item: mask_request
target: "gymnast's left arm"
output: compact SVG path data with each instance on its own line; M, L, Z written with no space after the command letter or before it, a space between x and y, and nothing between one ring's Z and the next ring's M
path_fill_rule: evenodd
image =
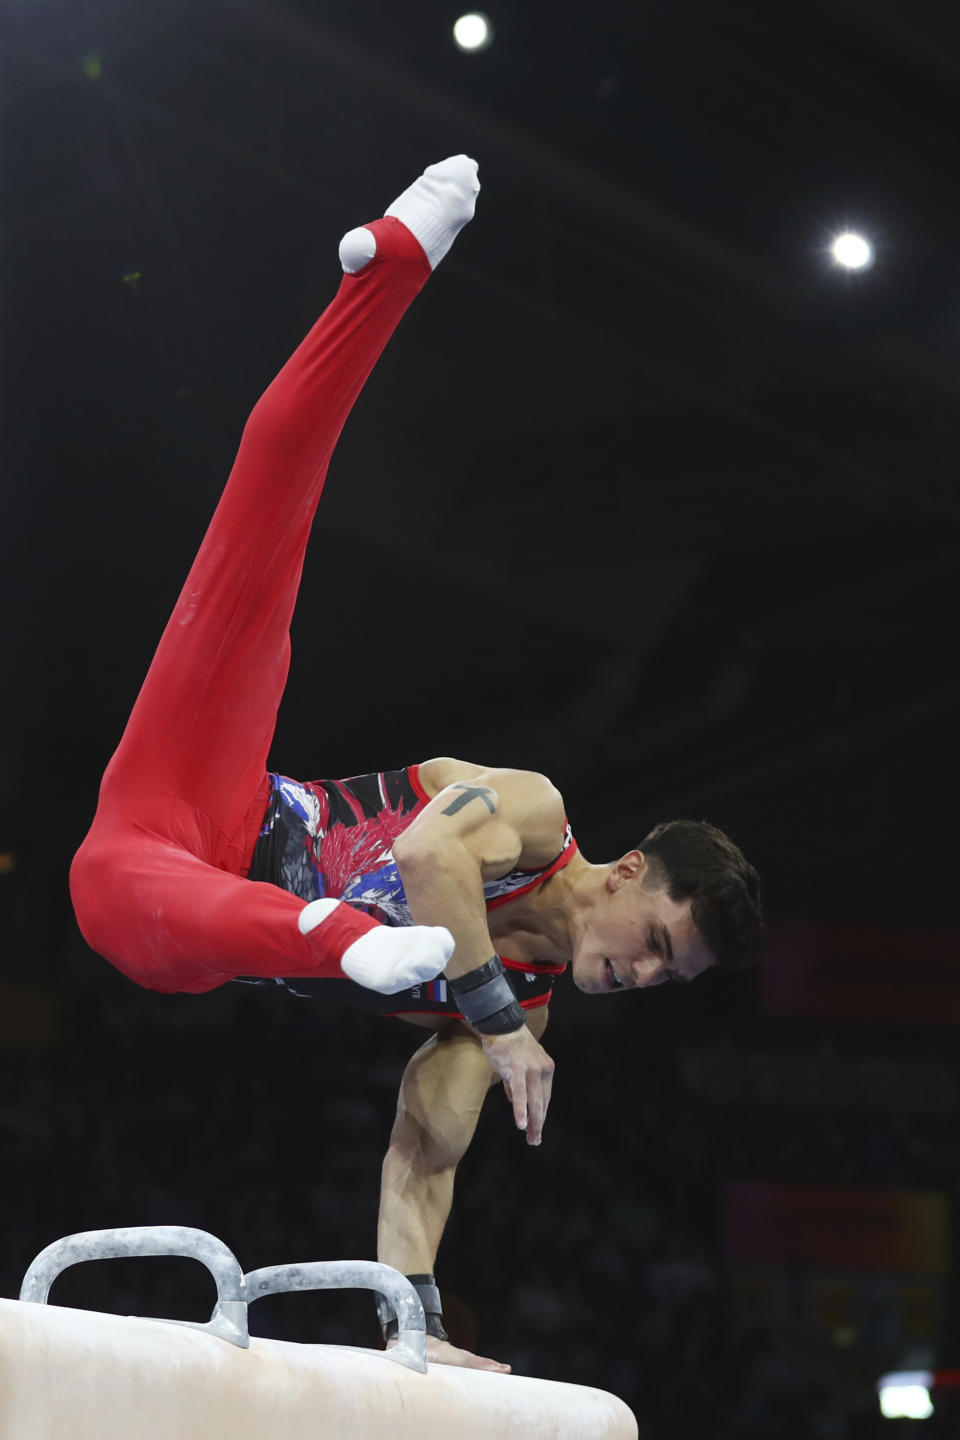
M508 875L515 867L534 869L554 859L561 849L564 826L563 800L545 776L518 770L483 771L469 783L454 783L438 793L395 842L393 852L415 923L446 926L455 940L455 950L445 973L459 1011L480 1039L489 1064L506 1085L516 1123L532 1146L539 1144L550 1097L554 1064L532 1033L508 983L487 926L484 881Z

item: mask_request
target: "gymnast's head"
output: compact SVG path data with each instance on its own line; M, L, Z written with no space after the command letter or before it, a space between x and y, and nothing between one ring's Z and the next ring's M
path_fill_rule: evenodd
M587 908L578 916L572 968L574 983L587 994L622 993L675 980L690 981L711 967L737 971L757 963L762 925L759 875L730 837L708 822L679 819L657 825L637 848L609 865Z

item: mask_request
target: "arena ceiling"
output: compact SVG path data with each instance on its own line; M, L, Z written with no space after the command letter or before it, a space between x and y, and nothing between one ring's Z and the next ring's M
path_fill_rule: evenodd
M100 776L224 479L247 411L336 285L339 233L376 214L429 161L464 149L479 160L484 189L472 224L387 352L344 437L322 506L295 628L295 663L273 761L292 775L348 774L442 753L545 770L561 785L586 854L606 859L670 813L703 814L731 827L765 873L775 915L950 925L955 779L960 304L955 149L960 20L929 0L903 11L890 0L628 6L491 7L496 41L484 54L464 56L449 42L454 10L436 3L101 0L19 0L0 20L3 218L7 674L6 846L32 855L37 885L62 891L67 851L86 826ZM831 236L851 224L873 236L878 263L862 276L841 274L826 257ZM66 835L51 868L42 868L52 816Z

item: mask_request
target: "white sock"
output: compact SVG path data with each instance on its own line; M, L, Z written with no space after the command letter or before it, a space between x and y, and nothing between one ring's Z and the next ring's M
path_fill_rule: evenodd
M341 266L346 274L353 275L363 268L376 254L376 239L372 231L364 227L358 227L344 234L339 247L339 255Z
M349 945L339 961L343 972L358 984L384 994L392 994L435 978L448 964L454 949L453 937L445 927L416 926L397 928L382 926L370 931ZM307 935L327 918L341 902L326 898L308 903L297 917L300 934Z
M432 165L387 208L384 215L398 219L410 230L422 247L433 270L449 250L459 231L473 218L477 194L480 188L477 162L464 155L457 155ZM376 241L372 232L363 226L346 233L340 245L340 263L347 274L355 274L371 260L376 252Z

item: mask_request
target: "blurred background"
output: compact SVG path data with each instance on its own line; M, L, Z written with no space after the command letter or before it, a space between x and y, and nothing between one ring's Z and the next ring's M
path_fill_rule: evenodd
M486 48L458 49L451 6L361 0L5 0L0 17L3 382L0 1028L0 1293L12 1296L36 1251L79 1228L168 1222L209 1228L254 1266L373 1253L379 1169L401 1071L419 1036L403 1024L234 985L198 998L140 992L84 946L68 907L67 865L92 816L98 784L231 463L247 412L337 287L340 233L376 215L430 161L464 150L481 162L479 212L385 354L347 426L322 503L294 630L294 664L271 762L295 777L342 776L444 755L546 771L560 787L586 857L612 860L665 817L706 817L731 831L765 877L769 938L758 972L594 1001L558 982L547 1043L559 1070L543 1148L528 1152L495 1094L465 1164L438 1267L452 1338L528 1373L611 1388L633 1406L647 1440L837 1440L958 1434L957 1404L938 1390L928 1420L882 1419L874 1384L885 1370L960 1366L960 1297L953 1239L960 1168L956 874L960 211L955 197L960 15L936 0L720 0L641 5L491 5ZM58 1282L55 1300L127 1312L201 1316L212 1297L189 1261L84 1266ZM297 1340L376 1344L371 1301L358 1293L269 1299L251 1311L253 1330ZM839 265L831 247L847 231L873 246L872 265Z

